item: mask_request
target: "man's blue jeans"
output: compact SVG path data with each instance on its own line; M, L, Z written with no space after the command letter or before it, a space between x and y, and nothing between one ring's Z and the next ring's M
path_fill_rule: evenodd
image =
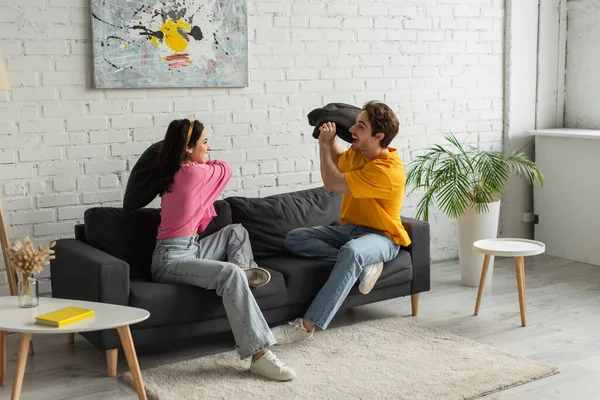
M285 243L286 248L293 254L302 257L336 262L329 278L312 302L305 315L306 318L322 329L326 329L351 289L360 276L365 266L379 262L388 262L397 256L401 246L396 244L389 238L379 231L366 227L346 224L339 226L322 226L307 228L298 228L288 233Z

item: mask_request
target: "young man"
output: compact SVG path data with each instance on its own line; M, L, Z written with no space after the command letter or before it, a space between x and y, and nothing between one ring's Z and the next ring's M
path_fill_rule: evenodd
M289 251L297 256L333 261L335 265L327 281L313 301L303 317L272 329L274 336L279 344L295 342L312 336L315 325L325 330L356 281L360 278L359 291L365 294L370 292L382 272L383 264L397 256L401 246L409 246L410 239L400 220L400 212L403 199L406 179L403 164L396 149L388 146L397 134L399 127L398 118L387 105L377 102L366 103L350 131L354 140L350 149L344 151L335 140L336 134L335 124L328 122L320 127L319 143L321 173L325 188L330 191L344 194L340 214L341 226L323 226L295 229L288 234L285 245Z

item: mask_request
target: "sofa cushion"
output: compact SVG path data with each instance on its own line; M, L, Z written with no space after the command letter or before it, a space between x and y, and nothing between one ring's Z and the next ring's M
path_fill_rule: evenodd
M322 188L318 188L270 196L263 198L230 197L225 199L231 206L233 223L240 223L248 230L255 258L267 258L288 253L284 244L288 232L299 227L339 224L339 218L342 196L338 194L329 192Z
M156 237L160 220L160 209L144 208L125 212L122 208L104 207L96 207L86 210L84 214L85 230L85 236L88 244L124 261L129 264L131 277L150 279L152 274L150 270L152 255L156 242ZM221 200L214 203L217 215L199 236L204 237L213 233L231 223L231 214L229 204Z
M281 272L285 278L288 294L288 305L311 302L328 279L334 264L333 262L299 258L290 255L286 255L257 260L259 266ZM384 264L384 269L373 290L406 283L412 281L412 266L410 253L402 249L396 258ZM351 290L349 295L358 294L358 281Z
M139 328L172 324L194 322L218 318L227 316L221 298L217 295L215 290L209 290L189 285L177 284L157 283L139 280L132 280L130 286L130 306L146 309L151 313L149 319L135 326ZM264 310L285 306L287 299L287 293L284 279L282 274L270 269L271 281L265 286L251 289L254 296L260 308Z
M231 212L231 208L229 204L223 200L219 200L214 203L214 207L217 215L214 217L204 231L198 234L199 238L201 239L214 233L226 226L232 224Z
M120 208L106 207L97 207L86 210L84 214L85 232L86 239L88 244L128 263L130 267L130 276L148 278L150 274L150 265L156 239L156 235L160 221L160 210L149 208L130 211L124 211Z

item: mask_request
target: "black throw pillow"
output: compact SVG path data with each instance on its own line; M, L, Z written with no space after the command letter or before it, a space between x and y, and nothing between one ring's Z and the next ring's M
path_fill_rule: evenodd
M349 143L353 142L352 134L348 131L355 123L356 118L363 109L348 104L340 103L330 103L323 107L315 109L307 115L310 126L315 126L313 133L313 138L318 139L320 132L319 127L326 122L334 122L336 125L336 132L337 136Z
M157 163L159 152L163 142L161 141L151 145L141 156L132 169L126 187L123 203L123 210L128 211L142 208L146 206L158 196L159 190L154 179L154 174Z

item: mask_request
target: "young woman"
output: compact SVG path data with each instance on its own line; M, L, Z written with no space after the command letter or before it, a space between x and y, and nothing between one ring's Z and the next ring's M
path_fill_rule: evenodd
M152 264L152 278L157 282L193 285L215 291L222 299L236 342L236 348L242 360L252 356L250 371L270 379L285 381L295 378L295 372L281 362L268 348L276 342L249 287L265 285L270 279L269 271L259 268L254 261L247 231L240 225L229 225L217 232L202 239L198 238L197 232L202 232L216 214L213 203L223 191L231 176L231 167L223 161L207 160L207 153L211 150L203 124L198 121L184 119L171 122L166 133L158 159L157 177L161 195L161 219Z

